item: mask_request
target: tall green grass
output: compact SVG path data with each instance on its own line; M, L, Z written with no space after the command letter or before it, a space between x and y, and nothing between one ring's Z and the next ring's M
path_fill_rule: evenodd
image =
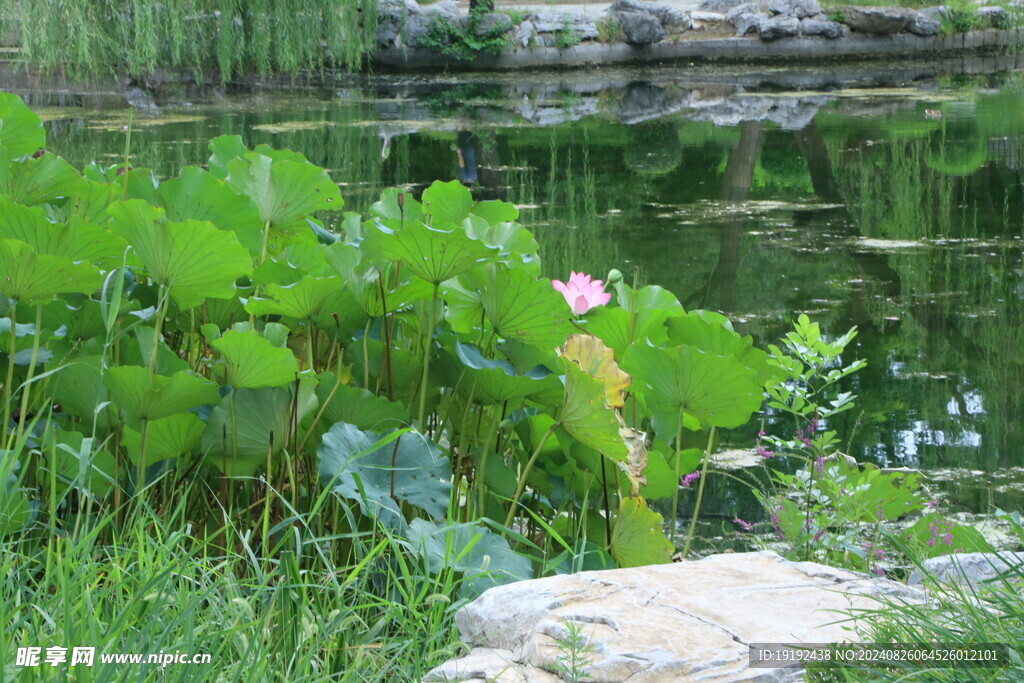
M172 498L141 491L119 507L98 511L84 498L63 500L63 525L39 521L28 532L10 537L0 546L0 613L5 617L0 639L0 680L35 681L46 675L72 674L75 681L151 680L298 681L418 681L431 667L458 653L453 621L461 579L452 571L430 572L411 558L402 541L381 528L357 530L348 525L354 518L336 497L326 492L312 506L319 514L301 515L264 485L252 481L251 519L257 520L270 499L286 508L286 519L269 530L264 548L258 521L246 524L245 501L236 500L242 514L210 514L204 530L194 523L195 513L217 496L197 480L187 484ZM55 647L77 647L96 647L94 666L21 667L14 664L17 647ZM211 664L101 664L100 653L210 654Z
M365 51L374 44L376 29L376 0L163 0L30 0L7 6L2 20L20 24L22 55L29 64L44 71L60 71L74 77L104 76L119 73L138 75L158 69L191 71L196 77L214 73L222 82L243 74L295 74L305 70L322 71L327 67L352 68L359 64Z

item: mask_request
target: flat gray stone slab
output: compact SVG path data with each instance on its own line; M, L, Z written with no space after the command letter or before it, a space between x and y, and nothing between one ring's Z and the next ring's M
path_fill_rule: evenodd
M446 662L427 674L426 681L561 681L556 672L565 655L566 624L575 623L592 647L586 671L590 681L648 683L659 681L781 681L799 678L800 670L748 668L748 644L764 642L798 643L850 641L853 634L835 621L844 620L844 613L857 608L878 609L878 596L913 602L925 599L923 593L895 582L817 564L788 561L771 552L717 554L702 560L647 567L590 572L525 581L490 589L459 612L456 620L464 641L473 648L469 656Z

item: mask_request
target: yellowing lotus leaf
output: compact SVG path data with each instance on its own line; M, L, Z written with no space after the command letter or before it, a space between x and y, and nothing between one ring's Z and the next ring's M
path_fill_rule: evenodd
M587 334L574 334L567 339L564 346L557 349L559 355L571 361L590 376L603 382L608 405L612 408L621 408L624 404L624 392L631 382L631 377L620 369L614 359L613 351L598 338Z

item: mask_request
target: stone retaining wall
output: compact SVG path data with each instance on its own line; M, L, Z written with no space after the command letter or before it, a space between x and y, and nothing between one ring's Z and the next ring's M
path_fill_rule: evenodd
M939 6L916 10L899 7L847 6L824 11L817 0L704 0L695 10L692 0L685 7L675 0L615 0L604 12L585 11L569 6L547 6L511 17L498 11L468 15L452 0L444 0L423 6L412 0L379 0L378 50L371 57L375 65L400 69L455 69L492 70L571 67L644 62L813 62L1000 49L1019 49L1023 43L1018 17L995 5L968 10ZM973 31L953 32L956 27L971 26ZM480 51L484 42L497 52ZM473 42L462 37L475 35Z
M564 49L552 47L517 48L494 55L485 54L470 62L462 62L423 48L404 48L380 50L373 55L373 63L378 66L405 70L429 69L513 70L527 68L581 67L608 64L675 62L721 62L725 63L748 62L768 63L777 62L824 62L841 60L884 59L901 56L1020 48L1024 43L1024 29L987 29L943 36L919 36L907 33L884 35L855 34L836 40L814 37L792 37L766 42L754 37L732 38L712 38L637 46L620 43L583 43Z

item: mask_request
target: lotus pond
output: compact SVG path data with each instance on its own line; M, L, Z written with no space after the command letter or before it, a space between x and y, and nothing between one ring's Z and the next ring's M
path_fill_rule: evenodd
M278 87L239 93L129 90L128 98L39 88L0 98L0 326L4 423L0 531L8 540L0 564L14 579L3 600L18 616L11 637L53 639L52 622L23 607L58 601L95 635L109 632L103 609L142 616L152 599L178 594L154 622L118 617L115 631L131 641L210 651L243 669L249 659L276 672L275 653L300 652L286 669L308 675L413 676L451 652L454 609L492 583L559 572L670 561L673 552L747 545L752 527L776 536L792 554L885 574L882 558L896 547L913 559L983 547L978 532L946 515L1020 509L1022 361L1020 354L1024 137L1024 79L1005 69L970 79L910 65L872 76L651 71L475 80L369 78L325 88ZM152 567L159 591L107 579L105 554L115 567ZM70 591L69 562L96 577ZM89 585L111 595L94 609ZM187 626L217 613L213 630ZM880 529L905 518L897 539ZM1003 525L1024 538L1019 516Z
M814 89L786 90L788 74L750 76L656 71L614 73L577 79L539 75L532 84L502 80L409 79L381 77L332 89L280 88L223 97L200 93L170 95L135 114L131 144L134 163L170 177L186 164L204 163L210 138L239 133L250 146L261 143L298 150L337 179L350 210L366 211L386 186L419 192L435 179L459 178L458 150L466 150L476 177L475 197L513 202L542 247L544 275L565 279L570 268L602 276L614 268L668 288L686 307L720 310L760 344L779 338L797 312L807 312L831 332L858 326L857 354L870 362L855 380L860 404L840 430L851 434L850 455L885 466L964 469L963 477L948 477L956 501L979 513L992 504L1009 509L1022 500L1012 476L997 486L977 482L971 471L993 472L1022 465L1021 267L1023 80L1012 71L971 78L922 67L847 83L818 78ZM129 112L117 98L93 95L71 97L40 91L24 93L46 121L49 148L79 165L91 160L113 164L120 155ZM723 481L711 491L711 508L731 519L749 499ZM748 448L755 427L730 438L737 447Z

